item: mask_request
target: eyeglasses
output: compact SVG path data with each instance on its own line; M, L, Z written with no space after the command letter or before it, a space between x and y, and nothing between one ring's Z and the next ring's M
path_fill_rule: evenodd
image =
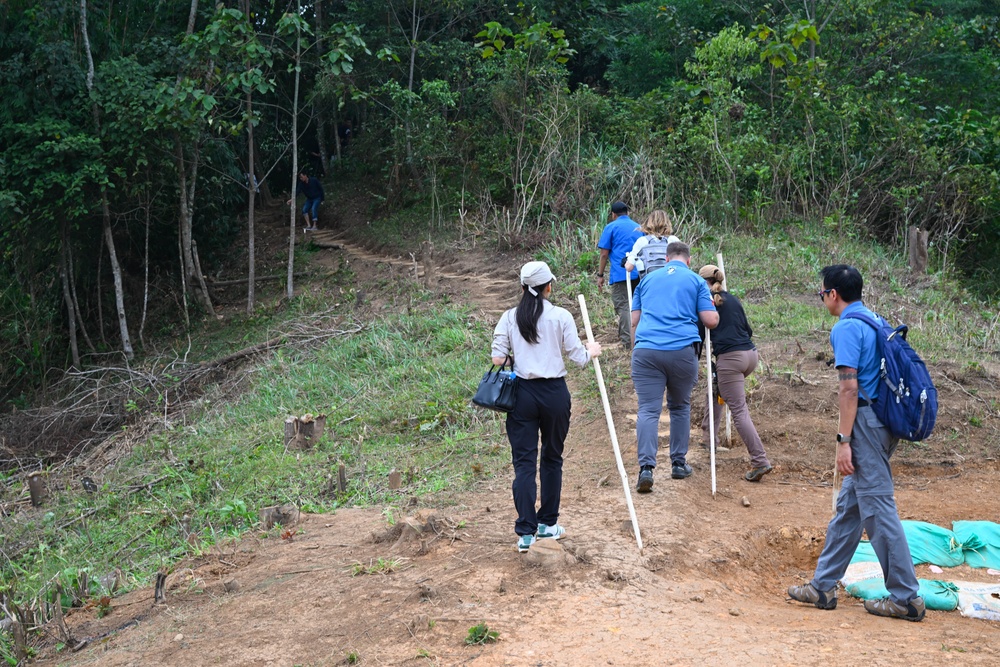
M835 290L832 287L831 289L819 290L817 293L817 295L821 301L823 301L825 296Z

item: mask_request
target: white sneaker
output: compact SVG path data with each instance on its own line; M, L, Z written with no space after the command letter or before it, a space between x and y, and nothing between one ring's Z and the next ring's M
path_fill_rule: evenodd
M565 535L565 529L558 524L550 526L543 524L539 524L537 528L537 538L540 539L549 538L558 540L563 538Z
M524 535L519 537L517 544L518 551L522 553L527 552L534 543L536 539L534 535Z

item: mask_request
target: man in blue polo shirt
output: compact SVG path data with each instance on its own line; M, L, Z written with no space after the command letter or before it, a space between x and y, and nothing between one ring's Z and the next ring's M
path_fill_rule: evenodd
M603 290L605 269L610 264L610 274L608 280L612 294L612 300L619 319L619 337L626 351L631 349L631 342L628 285L626 278L627 274L623 266L623 261L637 239L643 236L640 226L628 216L628 206L619 200L611 205L610 222L606 225L598 242L600 253L599 266L597 274L597 283L599 290ZM636 285L639 277L638 271L633 269L631 273L632 286Z
M910 553L893 495L894 487L889 460L899 442L878 419L869 401L877 397L880 365L875 330L864 322L844 316L857 311L879 320L861 301L863 280L856 268L845 265L834 265L821 269L822 285L819 296L829 313L839 317L830 334L839 380L839 426L837 436L836 466L844 479L813 578L809 583L788 588L790 598L824 609L835 609L837 582L843 577L859 543L864 530L880 563L889 597L865 601L864 606L869 613L912 621L923 620L926 606L918 593L918 584Z
M638 285L633 296L631 319L635 342L632 358L632 377L638 400L638 411L636 428L638 460L640 469L636 491L644 494L652 491L658 444L658 429L665 388L667 393L670 416L670 454L673 479L684 479L693 473L686 461L690 434L690 398L698 376L698 356L694 348L700 341L698 322L712 330L718 325L719 317L706 282L690 268L690 249L685 243L673 242L667 246L667 263L663 268L647 274Z

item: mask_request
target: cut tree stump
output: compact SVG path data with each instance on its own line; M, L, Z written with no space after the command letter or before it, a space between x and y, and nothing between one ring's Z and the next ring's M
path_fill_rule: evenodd
M301 450L309 449L324 436L326 415L316 415L306 414L301 417L289 416L284 422L284 442L286 449Z
M48 495L48 492L45 486L42 473L38 472L33 472L27 476L32 505L36 507L40 507Z
M275 525L279 524L283 526L290 527L298 523L301 514L295 504L287 503L282 505L263 508L259 511L259 516L264 530L269 530Z
M347 480L346 469L345 465L341 463L338 468L337 489L339 494L344 495L347 491Z
M909 267L914 274L925 274L928 263L928 252L929 232L921 230L915 226L911 226L908 230L908 249Z

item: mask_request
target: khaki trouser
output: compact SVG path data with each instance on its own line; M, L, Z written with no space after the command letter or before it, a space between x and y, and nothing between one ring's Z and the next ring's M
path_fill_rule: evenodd
M730 409L735 426L749 453L752 467L764 467L770 465L760 438L750 416L745 393L745 378L751 374L758 364L758 354L756 350L728 352L718 356L716 362L719 394ZM724 406L713 400L715 427L718 434ZM703 437L706 445L709 441L709 431L708 412L707 409L702 424Z
M629 295L627 281L622 281L610 285L613 305L619 318L619 337L625 349L630 351L631 347L631 312L629 306Z

